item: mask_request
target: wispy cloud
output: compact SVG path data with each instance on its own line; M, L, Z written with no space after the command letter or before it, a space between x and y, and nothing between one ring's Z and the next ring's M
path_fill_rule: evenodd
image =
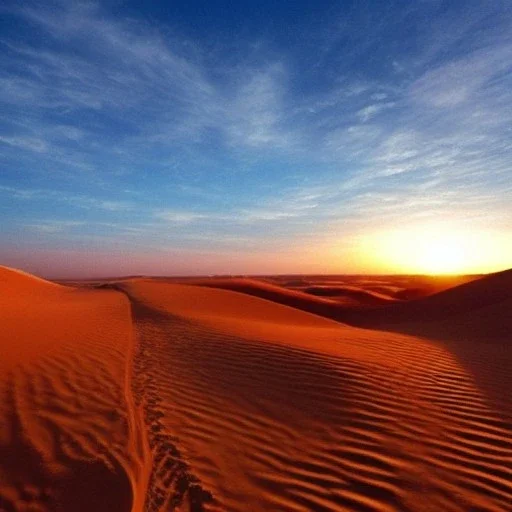
M357 116L362 122L366 122L381 112L388 109L393 107L396 104L392 102L388 102L386 103L377 103L369 105L363 108L357 112Z
M83 227L86 223L83 221L74 221L52 220L45 221L41 221L37 223L30 224L25 224L24 226L35 231L46 235L50 234L68 232L74 228Z
M57 109L69 116L89 111L110 111L122 127L123 139L117 138L116 147L140 142L172 145L176 141L194 142L216 130L231 144L252 147L288 144L286 138L278 129L282 108L279 87L284 73L279 62L258 67L242 66L231 80L234 85L227 90L214 82L209 75L209 69L200 66L196 53L187 51L181 41L166 39L143 23L111 20L105 17L96 3L63 3L57 8L20 8L18 14L47 33L50 38L69 45L69 49L36 48L11 42L4 43L7 50L5 59L20 71L3 78L5 86L1 101L29 106L38 109ZM26 145L26 149L36 149L35 145ZM72 49L77 47L81 48L79 54ZM225 71L217 65L217 73ZM137 119L137 124L132 124L130 119ZM73 135L80 134L81 127Z
M228 123L227 130L229 141L237 145L246 145L253 148L287 148L294 143L292 131L282 126L286 121L286 114L284 101L286 72L282 64L276 63L262 69L250 70L247 79L243 80L232 98L228 99L225 108Z
M45 141L38 138L21 136L8 137L0 136L0 143L6 144L13 147L33 151L39 153L43 153L47 151L47 145Z
M28 201L34 200L65 203L71 206L82 209L98 209L113 212L121 212L133 209L134 205L127 201L114 201L106 199L105 200L90 196L82 195L78 195L57 190L39 189L26 189L14 187L0 186L0 196L3 195L17 199Z
M427 72L412 84L410 91L411 98L417 103L440 108L447 108L456 106L469 101L477 101L482 99L481 95L489 95L494 90L499 89L510 70L510 63L512 59L512 41L506 41L502 44L486 47L477 50L465 57L451 61Z
M199 213L191 211L186 211L165 210L161 211L154 212L154 217L172 224L189 224L207 219L210 219L218 217L214 214L209 214Z

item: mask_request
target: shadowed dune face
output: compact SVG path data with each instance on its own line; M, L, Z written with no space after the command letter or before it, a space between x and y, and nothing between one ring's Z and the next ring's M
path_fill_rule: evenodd
M512 396L510 392L512 388L512 349L512 272L508 271L487 277L427 298L416 303L404 304L395 311L391 311L387 318L376 312L374 318L369 317L370 325L377 325L394 332L406 332L441 341L469 369L479 386L485 393L488 399L506 420L512 425Z
M420 321L435 321L464 314L511 299L512 291L512 270L507 270L478 279L421 299L402 303L398 303L387 309L373 314L371 320L379 322L383 324ZM497 318L498 323L502 319Z
M503 280L495 279L428 298L428 315L455 299L461 302L451 317L424 323L414 304L396 303L396 318L405 318L405 310L419 335L353 327L290 307L295 304L320 314L354 310L362 318L382 315L382 306L367 309L344 307L325 298L242 279L222 281L223 289L175 284L163 280L141 279L125 280L95 289L60 286L0 268L0 346L0 511L102 511L161 512L170 510L207 511L319 510L348 511L508 511L512 502L512 424L505 412L507 400L490 400L491 392L505 394L510 385L509 371L497 371L496 360L506 352L504 343L485 343L485 331L511 341L506 329L496 328L496 316L510 314L510 301L502 298Z

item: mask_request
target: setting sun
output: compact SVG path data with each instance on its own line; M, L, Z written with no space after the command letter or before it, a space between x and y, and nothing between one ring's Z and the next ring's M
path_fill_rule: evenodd
M483 273L499 270L506 267L505 258L512 248L510 240L501 233L484 232L474 229L463 228L459 225L435 224L410 226L401 230L391 230L372 235L369 245L373 250L369 251L367 245L363 251L373 254L373 258L379 261L382 268L400 273L445 274Z
M417 265L427 273L437 274L454 273L458 272L465 267L466 261L465 255L468 253L470 243L446 234L442 234L428 238L418 245Z

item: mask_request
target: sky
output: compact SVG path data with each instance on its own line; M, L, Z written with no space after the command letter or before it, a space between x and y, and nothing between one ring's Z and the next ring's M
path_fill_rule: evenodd
M48 277L135 275L326 273L489 272L512 267L512 4L506 0L328 1L190 1L185 2L73 1L22 2L6 0L0 7L0 263Z

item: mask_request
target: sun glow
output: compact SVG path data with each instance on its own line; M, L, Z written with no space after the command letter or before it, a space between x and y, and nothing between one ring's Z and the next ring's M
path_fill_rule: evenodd
M390 270L402 273L443 274L483 273L505 269L510 265L510 261L506 261L511 252L512 246L511 237L503 234L471 229L467 227L440 225L423 225L373 234L370 244L373 251L373 258L378 260Z
M420 240L416 250L416 264L427 273L437 274L456 273L465 267L467 256L470 251L470 241L443 234L436 236L431 236L424 240Z

